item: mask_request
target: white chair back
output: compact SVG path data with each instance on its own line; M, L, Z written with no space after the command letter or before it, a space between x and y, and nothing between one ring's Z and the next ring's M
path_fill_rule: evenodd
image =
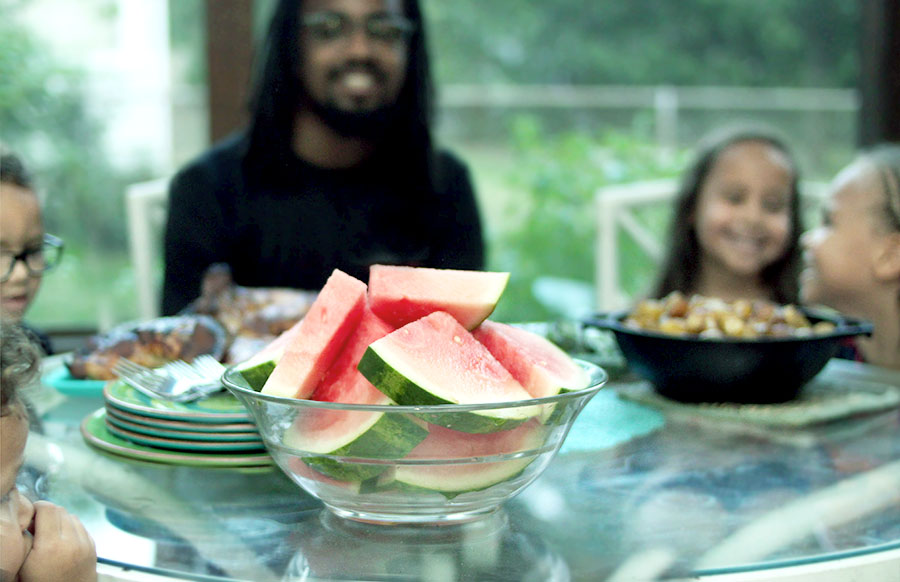
M595 278L596 308L600 311L612 311L626 308L634 299L622 288L618 239L620 231L630 236L642 251L657 264L663 260L665 232L653 232L637 219L635 212L641 206L671 204L678 190L678 182L674 179L661 179L600 187L595 194L595 205L596 219ZM803 182L801 189L803 194L802 207L806 223L818 208L827 190L827 184L819 182Z
M144 320L158 317L160 313L160 291L162 284L162 235L167 212L169 177L129 185L126 189L126 211L130 253L134 270L139 319Z

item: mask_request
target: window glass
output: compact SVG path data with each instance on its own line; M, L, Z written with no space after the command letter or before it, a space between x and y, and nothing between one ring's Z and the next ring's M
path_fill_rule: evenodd
M593 200L596 189L609 184L679 176L698 138L717 127L739 123L761 123L775 128L788 138L807 181L827 181L851 156L856 143L858 14L856 3L841 1L728 2L645 0L630 2L531 1L425 0L441 100L440 137L472 163L491 236L491 267L513 272L507 295L494 316L507 319L543 319L596 308L596 217ZM657 264L636 238L617 231L615 235L622 291L632 297L646 290ZM650 234L664 232L668 217L668 205L657 204L637 209L635 218Z
M423 0L439 100L438 139L470 162L487 226L491 268L508 270L514 275L497 317L505 320L546 319L592 301L595 278L593 194L599 186L614 183L677 176L698 138L715 127L737 121L762 121L788 134L806 179L825 182L850 156L856 141L858 4L841 0L758 2L710 2L706 0L606 2L515 0ZM207 147L204 0L0 0L0 139L24 156L46 198L46 228L67 241L62 266L48 274L28 320L48 328L83 326L104 328L137 316L136 291L128 244L123 193L128 184L165 176ZM617 235L627 293L639 294L655 264L631 237ZM637 219L659 232L666 221L667 207L645 208ZM255 29L260 36L276 0L255 0Z

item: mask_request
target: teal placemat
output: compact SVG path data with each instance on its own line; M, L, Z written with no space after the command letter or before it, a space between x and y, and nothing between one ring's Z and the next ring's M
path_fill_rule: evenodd
M610 448L661 428L665 422L664 415L655 409L619 398L613 388L603 388L590 400L574 423L560 450L561 454L576 452L600 450Z

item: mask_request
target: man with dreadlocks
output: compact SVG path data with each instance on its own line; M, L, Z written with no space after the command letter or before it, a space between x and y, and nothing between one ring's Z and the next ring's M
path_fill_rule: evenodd
M468 169L458 158L435 147L432 136L432 88L422 14L417 0L281 0L274 11L254 92L249 127L217 144L183 169L171 181L165 243L164 314L175 314L200 294L203 274L211 264L226 263L237 285L320 289L335 267L366 281L369 266L376 263L466 269L484 268L484 247L481 222Z

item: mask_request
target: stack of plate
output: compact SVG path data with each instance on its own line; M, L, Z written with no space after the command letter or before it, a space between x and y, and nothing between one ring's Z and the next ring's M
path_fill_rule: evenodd
M271 458L266 452L260 435L243 406L229 393L224 391L198 401L189 403L177 403L149 397L120 381L108 382L103 391L105 408L97 410L85 418L81 427L82 434L88 443L102 450L126 457L173 464L211 466L258 466L271 464Z

